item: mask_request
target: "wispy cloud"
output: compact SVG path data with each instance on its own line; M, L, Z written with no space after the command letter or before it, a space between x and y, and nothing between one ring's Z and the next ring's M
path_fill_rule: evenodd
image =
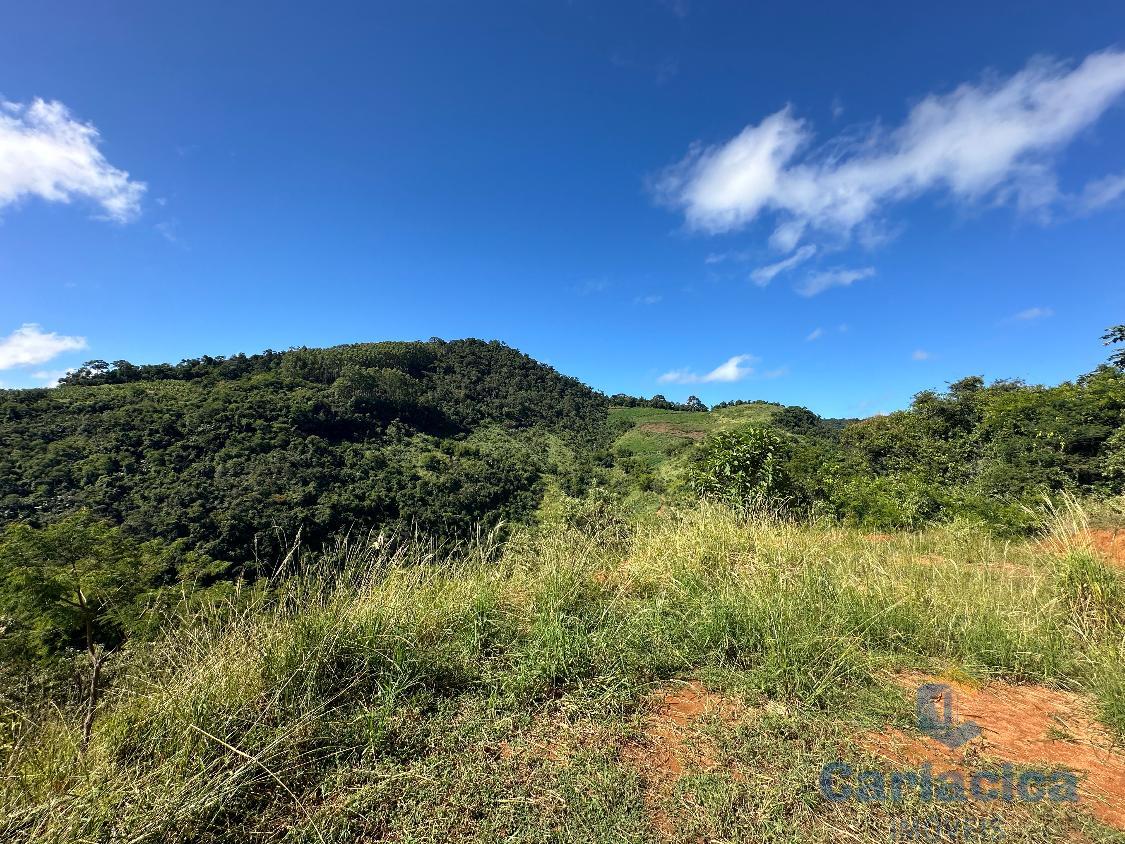
M1055 165L1059 152L1100 117L1125 91L1125 52L1113 49L1090 55L1076 67L1038 58L1010 77L991 76L978 83L966 83L947 93L926 95L910 111L903 124L888 130L877 124L865 130L846 132L817 148L813 129L788 106L747 127L731 140L709 146L698 144L653 181L659 199L682 210L689 227L708 233L731 232L768 214L773 224L772 246L789 253L803 240L822 235L847 242L870 226L879 227L890 206L930 193L946 194L961 203L1009 203L1024 211L1041 211L1065 199L1057 186ZM1091 183L1087 197L1088 207L1100 207L1125 191L1115 179Z
M651 295L639 296L634 300L635 304L645 305L649 305L649 306L657 304L663 301L663 296L658 294L649 294Z
M0 340L0 370L10 369L21 366L30 366L44 363L65 352L87 348L86 338L77 336L65 336L52 332L44 332L38 324L28 322Z
M772 264L758 268L751 273L751 280L759 286L766 286L779 274L791 269L806 261L816 253L817 249L816 245L808 244L798 249L788 257Z
M806 342L811 342L821 338L824 333L824 329L817 327L805 337Z
M610 286L609 282L603 278L591 278L583 281L577 284L572 288L575 293L582 296L594 295L605 292Z
M1093 181L1087 184L1078 200L1079 210L1086 212L1091 212L1099 210L1114 203L1125 194L1125 173L1116 173Z
M178 234L179 224L178 220L174 219L170 219L156 223L153 228L166 240L170 243L177 245L181 245L181 241Z
M735 249L734 251L718 252L709 253L704 259L704 263L710 265L728 262L745 262L753 259L755 253L749 250L740 251Z
M916 361L925 361L931 359L932 355L927 351L923 349L916 349L912 354L912 359Z
M1051 317L1054 313L1052 309L1044 307L1032 307L1019 312L1011 316L1008 320L1009 322L1016 321L1034 321Z
M32 373L32 378L45 382L44 386L52 388L58 386L59 381L65 376L74 371L73 369L64 369L60 370L38 371Z
M68 203L77 197L87 199L99 204L105 217L116 222L126 222L137 216L146 187L143 183L131 180L128 173L109 164L98 148L99 133L93 125L77 121L62 103L37 99L28 105L0 100L0 209L26 197L35 196L47 201Z
M686 369L675 370L663 374L657 380L661 383L686 384L722 382L736 382L744 379L754 373L753 364L759 360L752 355L745 354L734 356L706 374L698 374Z
M665 8L675 16L681 18L687 17L690 12L690 4L689 0L658 0L659 4Z
M871 267L853 269L847 268L837 268L813 273L809 275L795 288L799 294L806 297L812 297L833 287L847 287L858 281L875 275L875 270Z

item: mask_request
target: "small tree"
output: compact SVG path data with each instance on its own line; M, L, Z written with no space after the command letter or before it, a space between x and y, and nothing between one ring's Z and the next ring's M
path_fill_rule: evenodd
M695 412L706 412L708 409L707 405L700 399L697 396L693 395L687 399L686 406L687 410Z
M1125 324L1112 327L1101 337L1107 347L1108 346L1125 342ZM1109 359L1110 363L1118 369L1125 370L1125 349L1118 349L1112 353Z
M139 622L142 611L140 596L152 589L166 561L150 546L137 545L117 529L83 512L41 529L17 522L6 527L0 538L0 644L29 658L45 658L70 648L84 651L90 668L83 733L84 742L88 741L102 684L101 677L105 658Z

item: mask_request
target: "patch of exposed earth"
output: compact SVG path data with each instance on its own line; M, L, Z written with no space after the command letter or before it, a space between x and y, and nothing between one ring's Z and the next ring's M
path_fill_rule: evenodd
M640 737L622 748L620 757L636 770L645 784L647 806L655 827L666 835L670 835L676 825L664 808L677 782L685 773L716 770L722 767L714 744L698 727L703 719L718 717L726 721L735 721L745 712L742 704L732 698L709 691L699 682L695 680L664 686L653 694ZM738 779L738 770L731 770L729 774Z
M1125 568L1125 531L1117 529L1105 529L1101 530L1092 530L1088 532L1092 546L1097 554L1107 562L1118 567Z
M677 824L666 808L679 779L688 774L723 769L717 748L701 728L712 717L733 723L745 713L744 705L733 698L707 690L698 680L671 682L649 695L639 730L635 737L623 742L612 729L588 720L552 713L513 742L501 741L497 749L502 760L547 761L553 764L568 765L576 753L617 745L617 756L637 773L644 786L645 805L654 826L666 837L673 837ZM739 779L738 770L730 769L726 772Z
M1110 529L1092 529L1074 534L1066 538L1052 537L1042 540L1042 546L1052 554L1063 555L1073 548L1085 548L1092 552L1107 563L1118 568L1125 568L1125 530L1118 528Z
M991 682L979 687L914 673L896 675L896 682L911 691L929 682L945 683L953 690L953 715L955 722L974 721L981 729L981 735L954 751L931 739L897 729L869 732L862 737L865 749L895 762L917 765L929 762L943 770L957 770L964 776L990 759L1038 769L1068 769L1079 776L1079 808L1118 829L1125 829L1125 756L1106 729L1093 718L1088 701L1079 695L1041 686Z

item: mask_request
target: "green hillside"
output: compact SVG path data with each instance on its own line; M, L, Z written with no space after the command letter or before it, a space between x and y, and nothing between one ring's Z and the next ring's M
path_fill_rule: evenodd
M124 527L133 538L186 542L191 549L242 564L273 559L298 537L314 546L338 531L356 528L419 530L444 539L464 536L478 526L531 517L549 479L578 495L590 481L590 453L606 444L606 398L588 387L498 342L434 340L416 343L378 343L188 360L176 365L135 366L127 362L91 362L56 389L0 390L0 523L24 520L43 525L81 510Z
M0 672L0 836L4 842L173 842L185 844L364 844L378 842L631 842L863 842L898 844L911 823L998 824L1005 837L942 840L1111 843L1115 795L1100 790L1125 759L1089 737L1125 734L1124 579L1096 557L1077 510L1042 542L1000 543L987 532L959 526L873 539L865 530L792 523L701 505L640 525L590 510L516 534L504 547L482 540L438 557L425 541L392 548L357 537L325 555L302 558L273 592L244 597L176 622L153 644L119 650L88 742L83 740L83 711L60 682L51 707L35 696L13 701L34 675ZM974 742L934 764L934 776L950 767L995 770L1008 758L1038 770L1062 760L1082 773L1080 802L939 802L922 799L828 802L817 785L824 766L841 759L856 771L919 770L913 747L942 749L915 725L913 692L924 679L988 700L988 743ZM1031 731L1021 744L1004 743L1006 725Z
M730 430L753 424L768 424L782 406L767 402L753 402L705 412L676 411L642 407L610 407L610 419L622 427L629 426L614 442L614 450L620 454L634 455L644 461L649 468L655 468L669 459L682 454L693 444L718 431Z

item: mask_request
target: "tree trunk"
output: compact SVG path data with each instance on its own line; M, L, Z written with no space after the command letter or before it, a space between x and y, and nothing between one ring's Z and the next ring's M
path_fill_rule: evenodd
M88 654L91 664L91 672L88 692L86 713L83 724L82 748L85 750L90 740L98 701L101 691L101 669L106 656L105 651L95 646L91 646L88 650Z

